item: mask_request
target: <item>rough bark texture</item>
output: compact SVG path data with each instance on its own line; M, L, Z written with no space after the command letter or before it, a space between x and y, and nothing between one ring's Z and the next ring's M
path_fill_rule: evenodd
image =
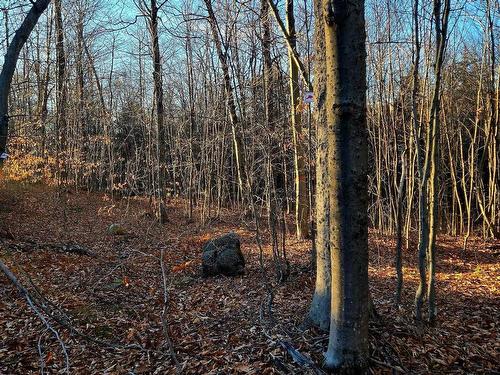
M326 88L324 41L324 30L321 3L317 2L315 6L315 30L316 60L314 87L316 102L315 120L317 128L316 177L316 228L317 232L316 239L316 274L315 291L305 324L312 324L323 330L328 330L330 323L330 301L331 297L329 233L329 201L328 197L329 183L327 167L328 157L327 123L325 110Z
M8 98L13 76L19 55L22 48L36 24L40 16L49 5L50 0L37 0L33 5L23 22L15 34L10 44L9 44L0 76L0 154L7 152L8 122L9 124L8 109ZM5 159L0 159L0 164Z
M328 349L325 358L326 368L341 373L363 373L368 364L368 329L369 307L368 272L368 223L367 158L368 144L366 120L366 66L364 1L323 0L327 92L326 109L328 128L328 161L330 225L331 279L332 288L330 332Z

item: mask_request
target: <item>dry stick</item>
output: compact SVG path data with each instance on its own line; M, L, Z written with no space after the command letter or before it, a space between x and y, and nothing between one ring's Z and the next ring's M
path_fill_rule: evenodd
M145 348L138 344L134 344L124 345L107 342L85 334L81 332L71 325L69 316L64 311L51 301L44 296L40 290L35 284L29 275L24 270L24 273L33 287L38 297L32 296L30 295L31 299L36 301L36 303L43 312L57 323L66 328L73 334L80 337L85 340L92 343L113 349L134 349L149 352L154 352L154 351L145 349ZM61 316L55 316L56 311ZM24 288L27 294L29 292ZM38 298L42 301L37 301Z
M399 366L395 366L385 362L381 361L378 360L374 358L370 358L370 361L374 362L374 363L379 365L385 367L392 369L393 371L400 372L406 372Z
M27 273L25 273L36 292L44 303L38 302L38 304L43 311L55 321L64 327L66 327L72 333L80 337L89 342L113 349L134 349L149 352L160 353L155 351L146 349L140 345L136 344L123 345L107 342L82 333L70 324L70 319L65 312L52 302L45 297L37 287ZM52 315L54 312L58 312L62 317ZM45 305L50 305L53 310L51 310ZM166 285L166 278L164 278L164 285ZM187 230L180 234L182 236ZM173 355L175 356L175 353L172 348ZM173 348L170 342L169 347ZM176 364L180 363L176 360L175 360ZM162 272L164 271L162 267ZM168 340L170 340L167 335Z
M123 262L121 261L111 269L112 270L108 272L103 276L96 281L93 285L91 289L92 294L94 291L95 293L95 289L100 282L109 276L117 269L123 265Z
M43 243L30 239L28 239L23 241L17 241L14 243L8 243L7 246L11 249L16 250L20 248L21 251L23 251L28 247L39 250L44 248L57 251L63 253L67 253L85 256L95 257L94 253L85 247L71 242L65 244L51 243Z
M262 277L263 277L268 299L268 304L267 306L269 319L273 324L275 321L272 312L272 306L274 299L274 292L266 271L264 266L263 255L262 238L260 233L259 220L253 197L251 181L248 177L248 172L247 175L247 183L249 199L256 227L255 231L257 244L259 248L259 263ZM311 359L303 355L297 350L289 342L277 339L277 342L293 359L297 363L302 366L312 369L317 375L321 375L325 374ZM261 304L259 316L263 333L270 341L276 341L267 330L264 323L264 300Z
M169 299L167 286L166 271L164 261L164 248L161 248L160 263L162 276L163 288L163 307L161 315L163 330L170 354L171 357L175 364L177 374L182 374L182 368L178 360L173 346L172 341L168 332L168 324L167 320L166 315Z
M70 365L69 358L66 347L59 334L55 328L53 328L44 315L38 309L33 302L29 293L20 283L17 278L4 263L0 259L0 268L7 277L16 287L20 293L26 300L29 306L46 327L54 335L58 342L61 347L62 351L64 355L65 363L65 373L69 374L69 369ZM38 352L41 354L41 351Z
M40 359L40 371L41 375L44 375L45 363L41 341L43 335L42 333L39 337L37 345L39 355Z

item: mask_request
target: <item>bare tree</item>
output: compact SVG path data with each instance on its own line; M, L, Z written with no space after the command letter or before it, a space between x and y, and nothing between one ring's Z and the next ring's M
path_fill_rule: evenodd
M9 122L9 114L8 101L12 80L20 52L41 15L49 5L50 0L36 0L21 25L16 32L12 40L8 46L4 61L0 75L0 166L6 158L4 155L7 151L8 128Z
M440 124L441 90L442 69L444 61L450 6L450 0L445 0L444 9L441 0L434 0L434 9L433 13L436 37L436 47L434 59L434 70L435 80L428 128L426 135L426 145L424 165L420 183L420 195L427 198L423 201L429 204L421 210L420 216L421 223L419 249L419 266L420 282L416 297L416 319L421 321L421 309L424 290L429 304L429 322L434 323L436 316L435 289L435 241L437 229L437 210L438 190L437 186ZM425 273L427 267L427 281L422 277Z

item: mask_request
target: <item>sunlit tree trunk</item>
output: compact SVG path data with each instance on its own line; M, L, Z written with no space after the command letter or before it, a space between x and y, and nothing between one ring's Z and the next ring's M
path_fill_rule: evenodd
M406 179L405 152L403 152L401 156L401 175L399 184L398 188L397 199L396 228L396 247L395 268L397 277L397 281L395 297L395 304L399 305L401 299L401 295L403 286L403 268L402 264L403 228L403 204L405 185Z
M415 313L417 321L421 319L421 311L426 285L426 272L425 255L428 232L427 199L425 183L424 170L421 153L420 136L420 125L417 111L419 88L420 37L419 28L419 0L415 0L413 10L414 32L414 50L413 73L412 106L413 137L415 144L417 168L419 181L418 188L418 208L419 230L418 263L420 282L419 286L416 292L415 303Z
M46 161L47 151L47 133L46 129L47 125L49 93L50 67L50 61L51 57L50 50L50 46L52 41L53 21L49 12L46 38L46 49L45 72L41 78L42 74L40 70L40 83L39 81L38 104L39 124L42 138L41 151L41 155ZM38 46L37 51L38 59L41 60L40 51L40 46Z
M286 7L286 23L288 36L290 43L288 50L289 62L290 105L291 115L291 121L294 149L295 189L296 234L299 239L306 238L309 236L309 213L308 190L306 174L306 165L305 140L302 133L302 103L299 85L299 68L297 63L293 57L294 50L296 50L296 36L294 10L294 5L293 0L287 0Z
M327 177L330 181L329 190L329 237L331 257L331 317L328 349L325 356L326 368L343 373L362 373L368 365L368 329L369 307L368 272L368 164L368 145L366 121L366 63L364 1L323 0L326 73L326 115L328 127L328 156Z
M422 281L422 274L426 271L422 269L421 252L419 255L419 264L420 278L419 293L426 287L426 295L428 302L428 318L430 323L434 323L436 317L435 286L435 241L438 223L437 221L438 207L437 203L438 197L438 165L440 130L440 111L441 103L440 92L448 23L448 19L450 8L450 0L445 0L443 10L441 0L434 0L434 19L436 38L436 47L434 63L434 71L435 79L429 120L426 139L426 152L424 166L423 177L421 183L421 194L427 196L428 208L427 207L428 220L425 232L421 229L420 248L420 252L423 246L422 242L425 237L425 257L427 269L427 281ZM422 295L417 294L416 313L416 318L420 320L421 316Z
M316 210L316 235L315 239L316 257L316 274L315 289L311 305L306 320L306 325L312 324L323 330L328 330L330 323L331 288L330 245L330 224L329 201L329 191L330 181L327 168L328 162L328 123L326 118L325 107L326 94L325 49L324 27L322 5L318 0L315 5L315 43L316 49L314 91L316 98L316 110L315 114L317 146L316 155L316 194L315 198Z

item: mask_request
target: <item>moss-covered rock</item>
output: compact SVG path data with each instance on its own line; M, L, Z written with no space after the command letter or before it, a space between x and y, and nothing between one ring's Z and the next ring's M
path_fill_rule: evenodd
M125 229L122 225L118 224L114 223L116 224L111 224L108 228L108 234L115 235L124 235L126 234L126 230Z

